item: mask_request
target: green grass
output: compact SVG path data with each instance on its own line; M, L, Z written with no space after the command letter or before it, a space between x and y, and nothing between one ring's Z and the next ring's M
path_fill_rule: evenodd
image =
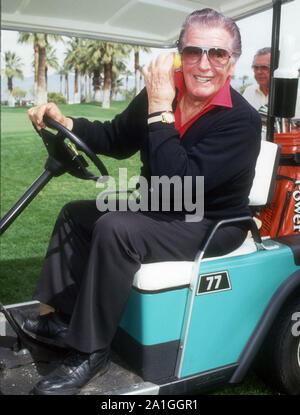
M42 263L55 220L62 206L68 201L78 199L91 199L96 198L99 192L94 182L80 180L66 174L60 177L52 179L47 185L1 237L1 243L0 258L1 262L0 277L0 301L4 304L11 304L31 300ZM1 113L1 218L43 171L47 154L41 140L32 127L27 117L27 108L13 108L3 107ZM114 102L109 110L102 109L99 105L87 104L61 105L60 107L65 114L76 117L83 116L91 119L108 120L127 106L127 102ZM241 385L227 387L215 393L219 395L269 395L275 393L251 373ZM106 157L102 157L110 175L117 177L119 167L125 167L129 168L128 177L139 174L140 165L138 154L122 162Z
M0 253L1 269L0 301L4 304L9 304L31 300L38 276L55 220L62 206L70 200L83 199L95 199L101 190L96 188L95 182L80 180L66 174L59 177L53 178L1 237L1 249ZM3 107L1 113L1 218L44 170L47 153L42 141L33 128L27 116L27 108L13 108ZM86 104L63 105L59 106L65 114L76 117L83 116L91 119L108 120L127 106L127 102L113 102L111 108L107 110L103 109L98 105ZM140 166L139 155L137 154L127 160L119 161L106 157L102 157L110 175L118 178L118 167L128 167L128 177L138 174ZM91 171L95 170L90 163Z

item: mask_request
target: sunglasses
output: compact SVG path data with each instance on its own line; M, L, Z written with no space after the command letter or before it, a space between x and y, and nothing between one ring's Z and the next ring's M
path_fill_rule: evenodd
M268 71L270 69L270 65L252 65L253 70L257 71L258 70Z
M230 51L223 48L213 47L187 46L181 51L182 61L186 64L194 64L199 63L204 53L206 52L209 62L214 66L219 67L223 67L228 64L230 57L231 59Z

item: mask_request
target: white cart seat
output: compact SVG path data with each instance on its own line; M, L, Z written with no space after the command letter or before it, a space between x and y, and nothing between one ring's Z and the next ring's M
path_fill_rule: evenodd
M166 261L147 264L142 264L141 268L135 275L133 285L138 290L151 292L169 289L189 285L192 273L194 261ZM262 141L260 153L256 165L255 176L249 197L249 204L252 206L262 206L270 202L273 193L280 152L280 146L270 142ZM239 248L228 254L217 258L232 257L251 253L256 251L256 246L252 238L247 238ZM209 261L216 258L207 258L202 261Z
M142 264L141 268L135 275L133 285L138 290L151 292L156 291L166 290L178 287L189 286L192 273L192 270L194 263L193 261L167 261L165 262L159 262L146 264ZM243 244L237 249L226 255L217 257L218 259L223 258L249 254L257 250L256 246L252 238L246 238ZM213 258L206 258L202 261L210 261L216 259L215 257Z

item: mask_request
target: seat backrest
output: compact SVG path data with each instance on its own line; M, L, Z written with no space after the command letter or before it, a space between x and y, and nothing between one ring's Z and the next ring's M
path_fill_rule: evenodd
M255 171L255 175L252 186L249 196L249 206L262 206L266 205L271 202L274 190L281 149L281 146L272 142L262 141L259 155L257 159Z

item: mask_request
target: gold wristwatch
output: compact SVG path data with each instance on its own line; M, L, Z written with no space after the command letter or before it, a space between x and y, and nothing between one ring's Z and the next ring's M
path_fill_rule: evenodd
M151 124L157 122L161 122L165 123L170 124L175 122L175 117L173 112L169 111L162 111L160 114L152 116L150 114L150 117L148 119L148 124Z

